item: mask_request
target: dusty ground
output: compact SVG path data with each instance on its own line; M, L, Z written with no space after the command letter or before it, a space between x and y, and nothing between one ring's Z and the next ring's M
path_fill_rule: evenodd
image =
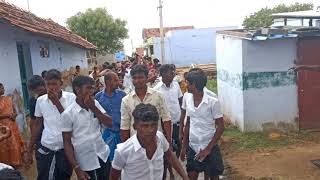
M279 147L261 148L252 150L240 149L234 146L235 142L234 137L225 136L221 145L225 163L226 175L223 179L248 180L262 179L265 180L320 180L320 169L312 164L309 160L320 159L320 141L300 140L293 144ZM36 169L34 164L29 170L21 170L26 180L32 180L36 179ZM320 133L313 133L313 135L316 139L320 139ZM199 180L203 180L203 174L201 174ZM73 176L72 180L76 180L76 176ZM176 176L176 180L181 179Z
M297 144L279 148L263 149L250 151L234 152L230 151L224 156L225 162L229 168L229 179L261 179L268 180L266 179L279 180L320 180L320 169L312 164L309 160L320 159L320 144L311 142L305 142L301 144Z

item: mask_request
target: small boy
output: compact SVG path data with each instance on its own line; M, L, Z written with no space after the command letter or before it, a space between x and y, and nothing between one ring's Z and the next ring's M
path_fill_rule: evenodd
M126 142L119 144L116 150L111 172L110 177L111 180L117 180L121 177L122 180L130 180L134 179L145 180L162 180L164 168L164 157L168 161L184 180L189 179L178 160L169 148L169 144L164 136L158 129L159 114L158 113L156 107L150 104L142 104L137 105L133 112L134 122L134 129L138 132L126 141Z
M224 168L222 158L218 144L218 142L224 130L223 116L220 110L220 106L218 100L214 97L211 96L203 90L207 83L207 77L202 71L192 71L187 74L188 93L185 94L182 107L188 115L187 123L185 127L182 150L181 151L181 160L184 160L187 152L187 169L188 175L191 180L197 180L200 172L204 172L206 176L213 180L219 179L219 175L222 175Z
M95 180L107 180L109 175L107 172L107 161L109 153L109 147L103 142L100 125L100 122L108 127L112 127L112 119L108 116L104 115L105 111L102 107L93 97L95 86L95 81L89 77L80 75L75 78L72 85L74 93L76 94L76 99L62 114L62 132L64 147L67 158L76 174L79 180L84 180L88 179Z

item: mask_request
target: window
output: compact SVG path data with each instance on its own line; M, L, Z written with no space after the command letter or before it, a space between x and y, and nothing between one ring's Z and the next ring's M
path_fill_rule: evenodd
M45 58L49 58L49 43L47 42L39 42L40 46L40 57Z

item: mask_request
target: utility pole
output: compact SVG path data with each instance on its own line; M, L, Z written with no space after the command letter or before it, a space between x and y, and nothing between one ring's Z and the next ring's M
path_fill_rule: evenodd
M163 17L162 10L163 6L162 4L162 0L159 0L159 5L158 10L159 8L160 24L160 34L161 42L160 40L161 46L161 56L160 63L163 64L165 63L165 55L164 42L164 38L163 23Z
M28 11L30 12L29 1L30 0L27 0Z
M134 50L133 41L131 37L130 41L131 39L131 43L132 53L130 54L133 54Z

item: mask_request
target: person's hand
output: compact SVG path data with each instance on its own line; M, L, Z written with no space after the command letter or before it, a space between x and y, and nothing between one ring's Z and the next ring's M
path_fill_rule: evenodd
M181 161L185 161L186 157L186 147L184 146L182 146L180 154L180 157Z
M32 161L30 161L28 156L28 152L24 152L22 155L22 161L26 168L29 169L31 167Z
M92 98L89 94L87 95L86 95L84 99L84 103L89 109L93 109L95 106L95 102L93 98L93 96Z
M179 140L181 145L183 142L183 138L184 134L183 136L183 131L180 131L179 129Z
M33 162L33 150L31 150L29 149L25 154L24 152L23 159L25 162L28 169L32 164Z
M183 176L183 180L190 180L188 176L184 177Z
M200 149L200 152L195 156L195 160L202 162L210 153L211 151L207 148L206 148L203 150Z
M305 67L301 65L300 66L298 65L295 66L290 68L288 71L295 71L296 72L303 69Z
M56 105L59 103L59 98L58 93L55 92L49 89L48 92L48 97L52 102L55 106Z
M77 168L76 167L75 172L77 176L78 180L89 180L90 178L90 177L87 173L83 171L79 168Z
M15 121L15 120L17 116L17 112L16 114L15 112L11 114L9 118L13 121Z

